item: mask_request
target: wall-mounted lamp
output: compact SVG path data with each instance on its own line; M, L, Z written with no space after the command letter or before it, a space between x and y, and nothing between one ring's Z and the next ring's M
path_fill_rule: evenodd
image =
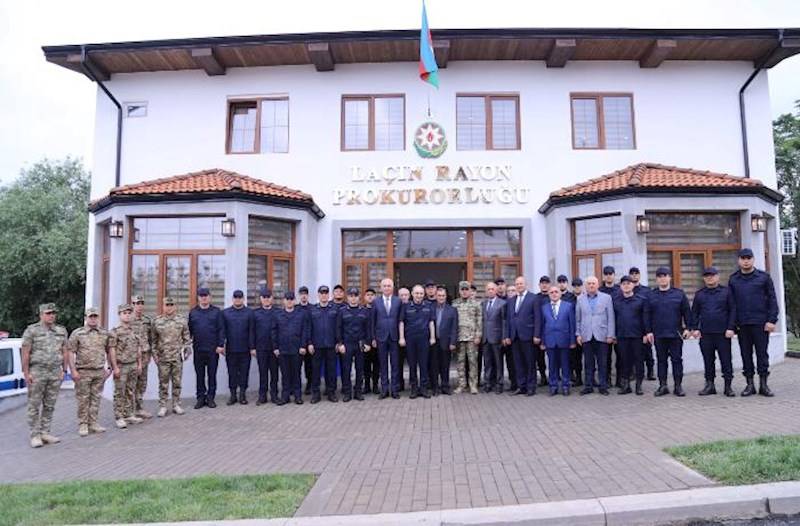
M751 215L751 230L754 232L766 232L767 228L767 218L763 216L757 215Z
M111 221L108 226L108 236L111 238L122 238L123 234L124 226L122 221Z
M236 228L235 227L235 220L232 218L225 218L221 223L221 235L225 237L234 237Z
M640 234L645 234L650 232L650 219L645 216L636 216L636 232Z

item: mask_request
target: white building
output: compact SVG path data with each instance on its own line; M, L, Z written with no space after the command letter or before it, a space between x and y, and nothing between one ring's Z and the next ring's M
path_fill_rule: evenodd
M453 285L464 277L481 285L499 274L511 279L521 272L534 284L541 274L597 275L604 264L615 265L618 277L637 265L651 283L657 266L672 266L675 283L691 294L702 283L700 268L714 263L726 277L735 267L735 250L752 247L758 266L771 272L783 304L776 183L766 70L799 50L800 29L720 30L487 29L433 31L442 87L437 92L418 79L418 31L389 31L210 38L44 47L46 60L89 76L98 86L86 302L102 307L106 324L116 324L116 305L143 293L153 314L166 294L178 298L184 311L193 304L196 286L210 286L218 304L227 304L234 289L246 289L251 300L264 281L278 293L306 284L374 286L387 274L405 286L429 277ZM418 153L418 128L429 121L435 125L420 135L443 133L448 145L440 157L441 141ZM772 360L781 360L786 337L781 308L781 330L771 337ZM695 341L684 346L688 371L703 367Z

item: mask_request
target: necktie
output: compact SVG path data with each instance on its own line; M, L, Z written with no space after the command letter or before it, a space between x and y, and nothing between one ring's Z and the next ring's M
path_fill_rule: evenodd
M515 307L515 312L516 314L519 310L524 296L522 295L518 295Z
M389 297L384 296L384 299L385 309L387 313L388 314L390 310L391 302Z
M552 313L554 319L558 318L557 317L557 303L551 303Z
M491 299L488 304L487 308L487 312L490 311L493 305L493 299Z

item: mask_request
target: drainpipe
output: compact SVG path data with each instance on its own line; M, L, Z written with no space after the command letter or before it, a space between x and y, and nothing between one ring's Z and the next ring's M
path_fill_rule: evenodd
M81 57L80 64L82 69L87 76L96 83L117 108L117 121L116 144L115 179L115 187L119 187L121 181L120 177L121 155L122 116L122 106L101 80L99 80L91 68L87 61L87 55L85 46L81 46Z
M756 65L755 70L747 79L741 87L739 91L739 106L741 133L742 140L743 156L745 178L750 178L749 150L748 145L746 125L746 116L744 92L750 84L761 71L765 69L763 66L764 62L777 50L782 47L784 37L784 33L783 29L778 29L778 42L776 46L760 63Z

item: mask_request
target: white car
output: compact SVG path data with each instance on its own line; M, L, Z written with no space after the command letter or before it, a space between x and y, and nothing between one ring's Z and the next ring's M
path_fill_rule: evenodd
M22 342L22 338L8 338L8 333L0 332L0 398L12 396L27 393L27 388L22 369L21 346ZM70 389L75 387L71 378L68 373L62 383L61 387Z

